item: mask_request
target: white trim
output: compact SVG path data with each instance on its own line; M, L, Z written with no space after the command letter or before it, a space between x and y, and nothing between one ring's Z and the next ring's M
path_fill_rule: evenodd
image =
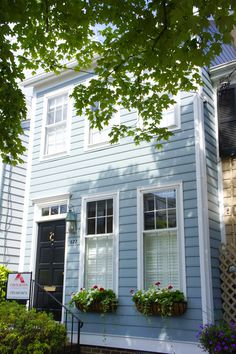
M227 77L236 67L236 60L235 60L222 64L212 67L209 70L210 76L214 83L220 83L219 80L224 77Z
M28 145L27 156L27 166L26 173L25 190L24 203L22 223L21 241L20 252L19 266L18 270L23 272L24 268L25 253L26 243L27 232L28 220L29 205L30 191L30 187L31 177L32 165L33 149L34 135L35 123L36 101L36 95L34 92L32 100L32 107L30 123L30 128Z
M69 155L70 149L71 132L72 118L72 101L70 97L71 94L73 90L73 86L71 85L66 87L65 87L51 92L44 95L43 102L43 112L42 121L41 129L42 127L41 136L40 159L40 161L57 158L62 156L66 156ZM68 94L67 120L65 120L66 128L66 149L57 153L47 154L45 154L46 134L47 109L48 105L48 99L59 96L64 94Z
M86 230L86 206L87 202L107 199L112 198L113 200L113 214L114 216L113 221L114 229L113 233L114 237L114 248L113 271L113 277L114 291L118 296L118 290L119 268L119 191L115 192L105 193L82 196L81 211L81 220L80 243L80 261L79 278L79 282L78 287L79 289L84 287L84 270L85 248L85 237L84 237ZM94 235L95 238L98 235Z
M71 194L68 192L66 193L54 195L40 196L42 197L31 198L32 203L35 204L49 204L53 202L57 202L63 200L67 200L69 199Z
M216 141L217 157L218 165L217 163L218 179L218 191L219 211L220 223L221 237L221 241L222 243L226 243L226 233L224 219L224 198L223 179L222 166L220 158L219 147L219 133L218 110L217 99L218 101L217 89L214 89L214 95L215 123L215 133Z
M180 281L180 286L186 297L187 294L186 283L186 276L185 253L185 248L184 225L183 198L183 193L182 182L176 182L169 184L160 184L142 187L137 188L137 247L138 255L137 254L138 287L139 289L143 289L144 285L143 264L143 209L143 199L142 197L144 193L172 189L176 189L176 199L177 221L177 237L179 249L179 259Z
M202 350L199 348L199 344L197 342L181 341L175 341L163 339L164 340L153 339L155 338L138 337L123 335L116 335L93 333L83 333L82 331L80 343L83 345L94 346L99 346L113 348L119 348L131 350L144 351L149 351L155 353L159 352L169 354L171 353L176 354L202 354ZM76 341L76 338L72 339Z
M203 102L200 97L201 95L196 94L193 101L194 111L195 133L195 143L196 165L197 202L198 216L199 253L201 290L202 310L202 318L203 324L210 323L214 321L213 306L212 279L211 267L210 244L208 208L207 174L206 169L205 137L204 130L204 117Z

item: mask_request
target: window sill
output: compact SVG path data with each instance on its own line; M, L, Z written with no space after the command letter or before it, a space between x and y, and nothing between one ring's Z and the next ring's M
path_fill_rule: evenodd
M62 152L55 154L45 155L41 156L40 161L45 161L58 159L63 158L70 156L69 152L65 151L67 152Z

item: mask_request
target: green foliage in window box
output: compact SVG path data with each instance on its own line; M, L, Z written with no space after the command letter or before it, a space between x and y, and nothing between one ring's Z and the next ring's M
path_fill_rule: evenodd
M160 315L164 317L169 316L177 316L182 315L186 311L187 305L184 294L179 290L174 290L172 285L162 288L160 288L160 282L156 282L155 285L151 286L148 290L138 290L135 292L132 288L130 291L132 295L132 299L135 304L138 311L147 316L152 315Z
M3 301L5 301L6 291L6 284L8 276L8 275L11 271L5 266L4 265L0 265L0 304Z
M9 302L8 301L0 303L0 353L5 354L29 354L27 353L41 354L45 353L50 354L61 353L63 350L63 346L66 341L66 329L63 325L53 320L51 315L49 315L44 312L37 312L34 310L27 311L25 307L14 302Z
M100 288L95 284L92 288L86 289L82 288L78 292L74 294L70 302L71 304L74 303L77 308L82 312L96 312L100 313L115 312L117 308L118 304L118 300L113 290L109 289L105 289L101 287Z
M220 354L236 353L236 324L232 322L229 324L222 322L218 324L207 324L204 326L200 326L201 329L197 336L199 340L201 349L206 351L211 354L217 353Z

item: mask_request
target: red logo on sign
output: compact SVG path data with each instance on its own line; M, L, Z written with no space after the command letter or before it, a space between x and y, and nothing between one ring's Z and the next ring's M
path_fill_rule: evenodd
M15 280L18 280L19 279L21 283L25 283L23 276L22 276L19 272L16 276Z

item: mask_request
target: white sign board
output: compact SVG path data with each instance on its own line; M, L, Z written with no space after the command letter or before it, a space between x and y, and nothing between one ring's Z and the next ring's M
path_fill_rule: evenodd
M6 297L7 300L29 300L30 298L31 281L32 273L26 272L24 273L12 273L8 274Z

